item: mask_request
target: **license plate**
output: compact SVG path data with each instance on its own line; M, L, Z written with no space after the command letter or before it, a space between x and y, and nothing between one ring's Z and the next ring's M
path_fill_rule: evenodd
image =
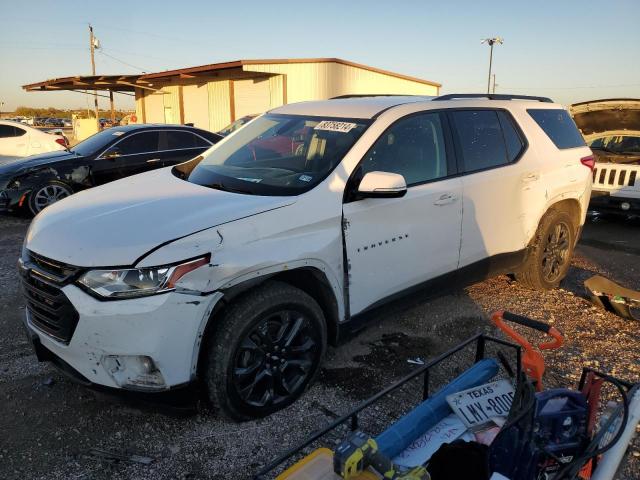
M447 401L451 408L468 428L478 426L488 422L495 417L506 417L510 410L514 395L514 390L510 382L506 380L501 380L493 382L452 394L447 396Z

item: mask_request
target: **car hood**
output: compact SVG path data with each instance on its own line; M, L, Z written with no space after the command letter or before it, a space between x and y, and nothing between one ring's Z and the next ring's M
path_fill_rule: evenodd
M27 233L26 248L48 258L81 267L134 265L138 260L155 247L206 229L288 205L296 202L296 197L279 197L257 196L226 192L194 184L175 177L169 167L130 177L73 195L50 206L35 217Z
M44 165L61 161L80 158L77 154L67 151L57 151L24 157L13 158L0 162L0 175L4 176Z
M608 135L640 135L640 99L612 99L610 100L597 100L570 105L569 110L575 122L587 140Z

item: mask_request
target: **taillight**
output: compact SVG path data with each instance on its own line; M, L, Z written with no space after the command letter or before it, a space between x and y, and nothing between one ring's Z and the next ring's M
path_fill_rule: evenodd
M55 142L66 148L67 147L67 143L65 138L61 138L59 137L55 139Z
M593 155L589 155L580 159L581 164L582 164L587 167L591 170L593 170L595 166L595 158Z

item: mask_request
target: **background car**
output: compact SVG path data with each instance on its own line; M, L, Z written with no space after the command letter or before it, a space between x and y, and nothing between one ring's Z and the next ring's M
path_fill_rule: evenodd
M56 133L50 133L44 132L21 123L12 121L0 120L0 157L25 157L31 155L61 150L65 149L67 144L64 136Z
M236 120L218 132L217 133L222 136L226 136L235 131L247 123L251 120L258 116L257 114L250 114L252 115L247 115L240 118Z
M222 138L214 133L194 128L174 125L151 125L147 124L113 128L101 131L66 151L34 156L27 159L18 159L0 165L0 210L15 210L26 206L34 215L55 202L77 191L99 185L131 175L162 167L174 165L193 158L206 150Z
M640 99L606 99L579 103L571 106L570 110L575 121L595 157L595 168L593 174L593 187L590 208L599 214L620 215L640 214Z

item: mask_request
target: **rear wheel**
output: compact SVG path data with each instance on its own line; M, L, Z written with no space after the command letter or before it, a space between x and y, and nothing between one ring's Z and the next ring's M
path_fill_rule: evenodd
M37 214L45 208L58 201L69 196L73 193L70 187L61 182L55 181L51 181L36 188L29 194L28 203L29 208L33 215Z
M576 229L568 212L552 209L545 214L539 225L534 239L528 250L525 262L516 276L517 281L529 287L540 290L545 290L556 288L567 273L569 269L575 243L575 235Z
M326 325L322 311L315 300L301 290L279 282L271 282L247 294L232 305L220 319L212 319L216 324L208 341L205 363L204 379L210 400L222 413L236 420L244 420L268 415L289 405L301 395L316 375L326 347Z

